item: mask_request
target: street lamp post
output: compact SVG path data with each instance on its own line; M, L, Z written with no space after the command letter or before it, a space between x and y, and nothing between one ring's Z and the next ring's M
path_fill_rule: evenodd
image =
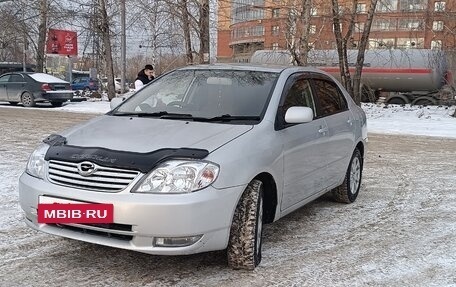
M23 47L23 72L26 72L26 59L27 53L26 55L27 47L27 38L25 28L25 10L23 6L22 8L22 14L23 30L24 28L23 35L23 42L24 40Z

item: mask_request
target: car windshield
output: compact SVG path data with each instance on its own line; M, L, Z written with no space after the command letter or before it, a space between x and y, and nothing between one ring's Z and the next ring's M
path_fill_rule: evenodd
M221 122L248 122L260 120L267 106L274 83L279 73L254 71L232 70L225 70L215 69L213 70L180 70L172 72L156 80L149 85L145 87L115 110L111 115L120 116L124 115L133 116L144 116L164 118Z

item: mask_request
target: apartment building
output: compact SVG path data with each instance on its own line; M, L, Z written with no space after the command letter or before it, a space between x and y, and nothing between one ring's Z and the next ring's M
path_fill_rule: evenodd
M261 49L285 49L292 39L289 35L293 29L300 29L299 25L293 25L301 10L300 1L290 0L220 0L219 4L218 19L218 42L217 57L219 62L227 61L248 62L254 51ZM369 48L398 49L414 49L418 48L456 50L456 0L379 0L375 13L369 40ZM331 7L330 0L312 0L311 13L310 39L311 47L315 49L331 49L335 48ZM356 48L366 21L370 0L360 0L356 6L355 21L355 32L350 40L352 47ZM351 0L340 1L342 19L341 28L344 33L348 27L348 19L352 15Z

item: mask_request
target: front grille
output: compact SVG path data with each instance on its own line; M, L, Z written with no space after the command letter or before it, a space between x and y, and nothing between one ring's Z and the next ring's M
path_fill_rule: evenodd
M129 241L133 239L132 225L114 224L109 224L109 226L102 226L95 224L47 224L56 227L63 229L69 230L80 233L98 236L117 239L124 241Z
M139 175L138 171L119 169L95 165L95 170L90 176L83 176L78 173L78 164L76 163L51 160L49 163L48 173L49 180L54 183L67 186L98 191L116 192L124 189Z

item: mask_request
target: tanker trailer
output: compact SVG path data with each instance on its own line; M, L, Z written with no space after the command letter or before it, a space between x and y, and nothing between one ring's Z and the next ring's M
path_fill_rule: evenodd
M422 105L441 104L454 104L456 94L451 84L450 74L447 70L446 56L444 51L424 49L392 50L382 49L365 50L365 57L361 79L362 101L377 101L380 92L390 92L385 102L393 104L418 104ZM338 54L336 50L311 50L308 55L309 65L314 66L331 74L340 80L338 61ZM270 51L262 50L254 53L251 60L258 63L293 64L291 54L287 51ZM351 75L355 73L357 50L349 50L347 52Z

